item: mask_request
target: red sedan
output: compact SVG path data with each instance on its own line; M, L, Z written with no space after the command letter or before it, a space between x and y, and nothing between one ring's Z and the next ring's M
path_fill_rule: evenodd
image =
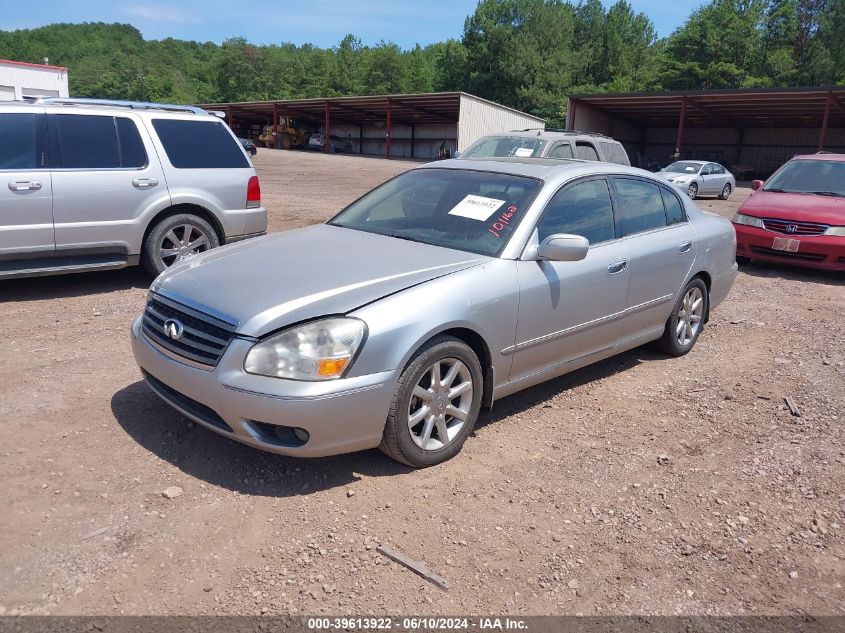
M766 182L756 180L752 182L753 193L740 207L732 220L737 236L737 261L742 264L755 260L793 264L817 269L845 271L845 154L820 154L797 156L785 164Z

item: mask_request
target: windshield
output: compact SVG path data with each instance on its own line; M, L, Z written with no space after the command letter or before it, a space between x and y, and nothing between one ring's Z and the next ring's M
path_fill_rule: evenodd
M663 171L676 173L697 174L703 165L696 163L683 161L679 161L671 164L664 168Z
M428 168L406 172L375 189L348 207L328 223L333 225L491 256L499 254L541 185L540 181L530 178L496 173L450 169Z
M813 193L832 196L845 197L845 162L841 161L817 160L794 160L787 163L770 178L763 187L764 191L796 193Z
M461 154L461 158L481 158L514 156L521 157L540 157L547 141L541 138L496 136L488 136L480 139Z

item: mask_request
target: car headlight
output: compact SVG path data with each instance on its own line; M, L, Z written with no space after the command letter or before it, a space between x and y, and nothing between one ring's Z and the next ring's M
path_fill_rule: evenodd
M366 329L363 322L355 318L333 317L310 322L283 331L269 337L253 346L248 353L244 362L244 369L247 373L279 378L307 381L322 381L340 378L352 361L365 336Z
M845 236L845 226L831 226L825 231L824 235L835 236L841 236L839 237Z
M733 217L731 221L736 224L751 226L761 228L765 228L764 225L763 220L759 218L739 213L736 213Z

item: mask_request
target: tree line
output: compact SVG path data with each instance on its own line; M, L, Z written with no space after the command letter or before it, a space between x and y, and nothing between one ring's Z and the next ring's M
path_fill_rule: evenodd
M173 39L147 40L132 25L96 23L54 24L30 30L0 31L0 58L40 63L46 55L52 64L68 66L71 95L78 96L197 103L462 90L541 116L554 125L564 121L567 95L575 93L845 84L845 0L713 0L693 11L679 28L665 38L658 38L651 19L622 0L605 9L600 0L480 0L474 13L466 18L461 38L403 50L388 40L369 46L351 34L331 48L285 43L257 46L238 36L220 44Z

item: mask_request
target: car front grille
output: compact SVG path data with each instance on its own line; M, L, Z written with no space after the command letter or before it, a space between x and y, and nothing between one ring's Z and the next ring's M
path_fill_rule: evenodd
M829 225L806 222L797 222L788 220L769 218L763 218L764 225L767 230L787 235L804 236L814 236L823 234L829 228Z
M814 261L816 262L825 260L825 254L792 252L778 250L764 247L752 246L751 250L754 253L762 255L787 259L797 260Z
M200 364L215 367L234 336L234 332L236 325L151 292L148 299L143 318L143 332L157 344L175 354ZM165 324L174 320L183 327L181 337L175 339L166 332Z

